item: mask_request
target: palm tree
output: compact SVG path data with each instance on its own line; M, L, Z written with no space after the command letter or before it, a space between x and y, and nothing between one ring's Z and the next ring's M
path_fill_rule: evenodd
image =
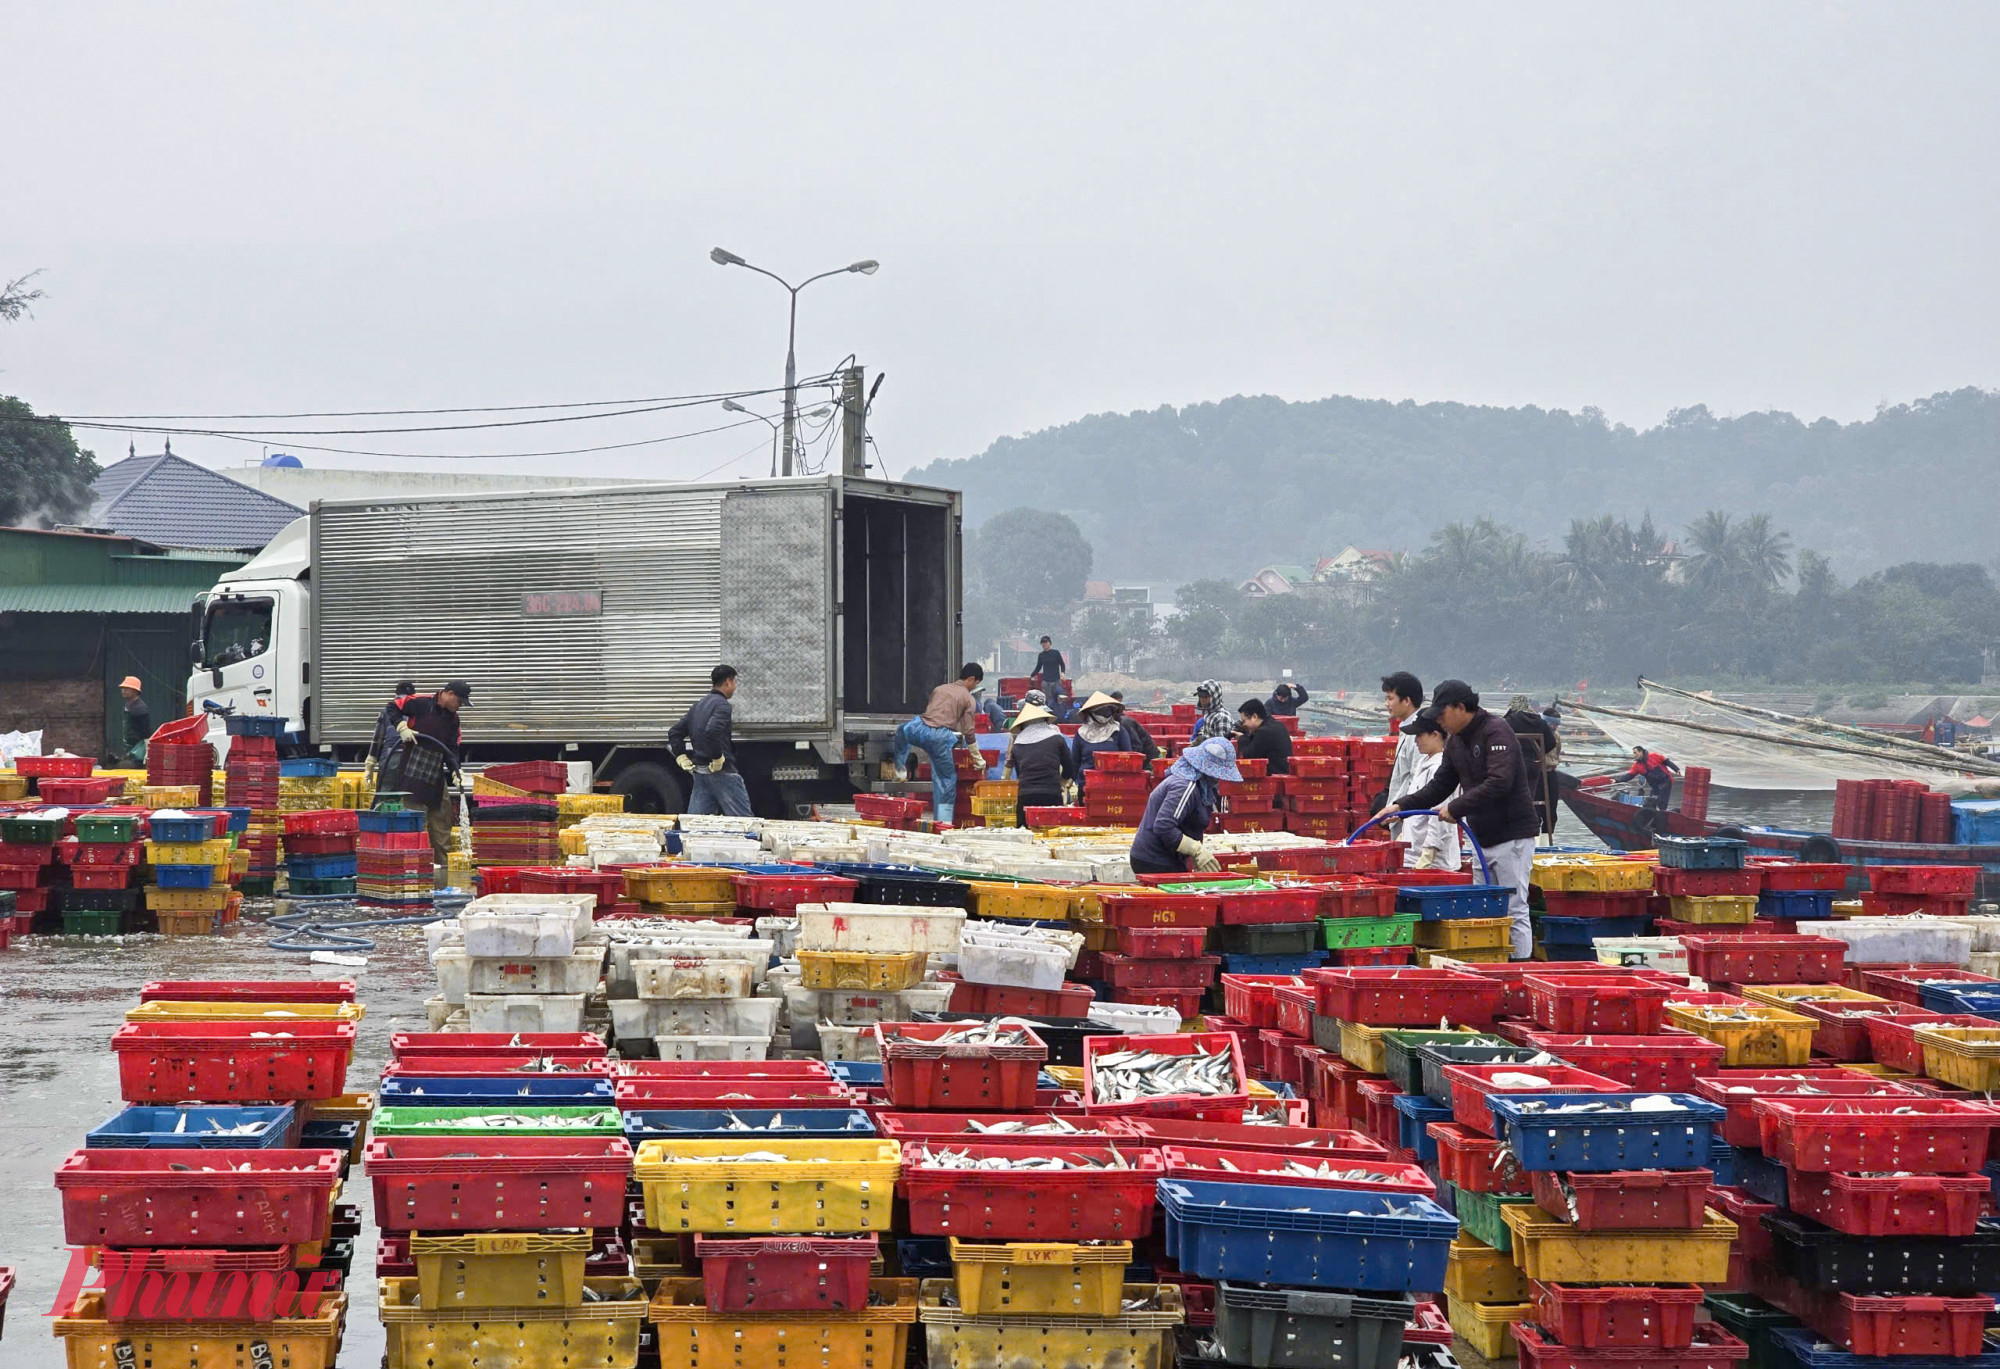
M1734 578L1738 545L1730 514L1710 509L1689 526L1689 541L1694 550L1687 563L1688 580L1699 588L1718 590Z
M1792 543L1788 534L1772 528L1769 514L1760 513L1746 518L1735 530L1735 561L1737 569L1751 586L1765 590L1775 589L1792 571L1791 551Z

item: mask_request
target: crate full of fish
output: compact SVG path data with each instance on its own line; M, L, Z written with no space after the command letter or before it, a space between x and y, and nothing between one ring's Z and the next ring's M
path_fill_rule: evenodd
M377 1095L382 1106L411 1106L505 1108L519 1105L610 1106L613 1096L610 1078L567 1074L537 1074L512 1077L490 1076L454 1077L405 1075L384 1078Z
M1160 1184L1159 1201L1165 1215L1168 1253L1182 1271L1210 1279L1367 1291L1431 1290L1442 1286L1448 1249L1459 1225L1433 1201L1416 1195L1167 1180Z
M836 1140L745 1137L721 1140L658 1140L641 1143L633 1170L645 1197L646 1224L658 1231L721 1234L809 1234L888 1230L900 1163L897 1144L881 1140Z
M915 1140L903 1144L901 1186L907 1198L911 1233L921 1236L955 1236L971 1240L1036 1241L1135 1240L1151 1234L1162 1163L1159 1152L1132 1138L1105 1136L1061 1144L988 1141Z
M1317 993L1316 1011L1321 1015L1379 1026L1433 1026L1443 1021L1473 1026L1489 1026L1500 1007L1504 989L1496 980L1477 974L1439 968L1345 967L1311 970L1304 977Z
M1543 1210L1585 1230L1666 1229L1696 1229L1702 1225L1713 1175L1709 1169L1620 1171L1600 1173L1531 1170L1533 1197Z
M1723 1065L1729 1068L1803 1066L1809 1062L1816 1022L1798 1013L1744 1000L1731 995L1677 992L1667 1001L1666 1018L1669 1024L1724 1046Z
M1696 1092L1697 1077L1717 1071L1726 1053L1720 1044L1675 1029L1645 1036L1532 1032L1525 1037L1526 1044L1589 1071L1618 1081L1632 1091Z
M1991 1131L2000 1121L2000 1109L1989 1103L1946 1098L1815 1098L1797 1096L1759 1098L1754 1105L1765 1155L1792 1169L1816 1172L1961 1174L1981 1169L1986 1162Z
M1079 933L1032 926L1004 927L986 923L974 923L962 928L958 945L958 970L961 978L968 982L1043 990L1060 990L1084 943Z
M1646 1169L1692 1169L1706 1166L1713 1138L1724 1118L1724 1108L1686 1094L1551 1093L1491 1098L1489 1105L1503 1138L1524 1169L1597 1172Z
M1495 1104L1503 1098L1539 1093L1569 1095L1619 1093L1618 1081L1558 1062L1548 1056L1525 1062L1512 1062L1449 1064L1440 1071L1451 1091L1450 1118L1464 1127L1498 1136L1504 1135Z
M634 1148L646 1140L725 1139L755 1134L798 1139L865 1139L877 1135L876 1124L866 1112L854 1109L805 1107L797 1108L730 1107L719 1109L645 1109L626 1111L621 1117L625 1137ZM716 1085L725 1092L727 1084Z
M1927 1097L1925 1090L1904 1082L1867 1076L1838 1067L1787 1070L1737 1070L1699 1079L1689 1091L1726 1109L1726 1116L1717 1133L1730 1145L1758 1148L1762 1143L1753 1103L1759 1098L1791 1096L1824 1097Z
M148 1149L85 1149L74 1152L56 1169L55 1184L61 1195L66 1240L72 1245L208 1247L306 1243L326 1239L333 1191L339 1182L340 1157L330 1152L280 1149L175 1151Z
M502 1134L525 1137L561 1137L589 1134L617 1136L621 1127L617 1108L605 1105L544 1104L524 1101L500 1106L405 1106L381 1108L375 1115L372 1129L376 1136L456 1136L479 1137Z
M857 1106L862 1096L854 1089L831 1078L710 1079L643 1074L621 1076L613 1081L613 1095L620 1110L683 1109L710 1106L718 1100L756 1106L792 1106L830 1108ZM740 1064L760 1062L705 1062L720 1064Z
M1084 1110L1117 1114L1153 1113L1182 1114L1195 1109L1246 1103L1250 1093L1239 1037L1229 1033L1184 1033L1134 1041L1121 1038L1086 1038L1084 1050Z
M890 1103L899 1110L1014 1111L1033 1106L1038 1072L1048 1057L1048 1046L1026 1025L1002 1022L948 1023L879 1023L873 1029L879 1039Z
M289 1104L257 1107L210 1105L165 1106L131 1105L86 1134L86 1148L177 1149L280 1149L296 1146L301 1114Z
M125 1102L170 1104L196 1099L211 1103L258 1103L330 1099L342 1093L357 1031L352 1022L298 1020L279 1027L256 1022L127 1022L113 1034L111 1045L117 1057L121 1095Z

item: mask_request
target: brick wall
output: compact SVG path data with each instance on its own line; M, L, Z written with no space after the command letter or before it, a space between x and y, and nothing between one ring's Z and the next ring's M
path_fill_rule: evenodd
M103 680L95 676L71 679L17 680L0 679L0 732L42 730L44 754L60 748L85 756L99 756L104 749L105 721Z

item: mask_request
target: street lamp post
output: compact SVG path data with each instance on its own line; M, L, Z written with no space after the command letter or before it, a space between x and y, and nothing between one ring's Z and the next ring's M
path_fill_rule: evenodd
M868 259L810 277L795 286L774 273L754 265L735 253L718 247L711 250L710 259L717 264L742 267L771 278L788 291L790 298L790 311L783 414L782 473L787 476L794 474L796 401L796 358L795 351L797 300L799 292L817 280L844 273L874 274L879 268L879 262Z
M724 399L720 406L726 411L739 413L766 423L771 429L773 441L771 471L773 477L778 475L778 443L779 425L777 420L748 409L733 399ZM831 413L830 406L820 406L807 412L802 416L813 420Z

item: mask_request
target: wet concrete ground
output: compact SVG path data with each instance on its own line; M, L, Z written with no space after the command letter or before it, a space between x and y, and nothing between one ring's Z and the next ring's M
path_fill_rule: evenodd
M53 1174L64 1158L82 1146L85 1132L121 1111L116 1063L108 1041L145 982L157 979L353 979L368 1012L359 1029L349 1088L357 1091L374 1089L394 1031L426 1029L423 1000L434 991L420 930L371 929L377 944L364 970L312 964L306 955L269 949L267 928L247 918L222 937L168 939L158 936L91 938L34 935L17 939L0 956L0 1263L17 1271L0 1343L0 1369L42 1369L63 1359L48 1318L69 1261ZM372 1201L359 1163L350 1174L342 1199L362 1207L362 1228L348 1285L350 1308L340 1364L373 1368L385 1345L376 1310Z

